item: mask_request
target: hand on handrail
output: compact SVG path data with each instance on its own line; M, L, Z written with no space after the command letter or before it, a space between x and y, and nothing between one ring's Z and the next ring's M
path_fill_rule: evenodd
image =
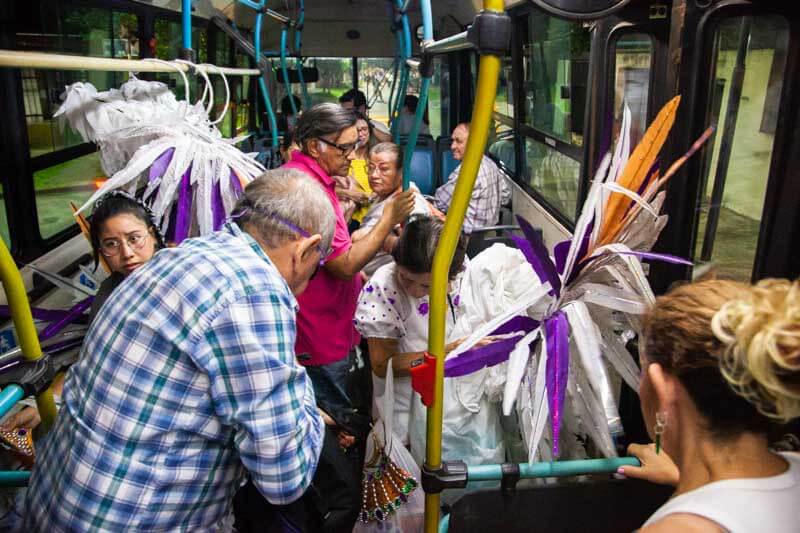
M663 449L657 454L655 450L655 444L650 444L645 445L639 444L631 444L628 448L628 454L637 457L641 463L640 467L626 465L619 468L617 473L630 478L642 479L653 483L673 486L677 486L680 476L678 468L670 457L665 453Z

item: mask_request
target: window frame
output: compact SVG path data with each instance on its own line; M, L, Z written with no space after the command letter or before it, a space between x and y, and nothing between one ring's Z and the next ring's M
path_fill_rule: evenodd
M525 122L528 113L525 107L525 98L527 94L523 86L523 46L530 16L537 11L547 16L553 16L532 6L526 5L512 11L513 22L512 39L512 54L514 86L515 113L514 120L516 136L517 170L514 181L521 187L524 192L540 205L563 226L569 231L573 231L579 208L582 203L583 176L585 171L585 152L587 145L587 136L592 123L588 113L591 97L595 59L594 55L595 41L594 31L590 29L590 47L588 57L586 109L584 111L583 135L584 141L581 146L565 142L546 133ZM530 185L530 177L527 166L525 142L527 137L556 151L578 163L579 167L576 186L577 194L576 204L572 213L564 213L542 194Z
M70 225L45 239L42 235L39 221L36 191L33 176L35 172L96 152L96 146L92 143L82 143L32 157L30 152L20 69L3 69L0 73L0 86L5 87L7 96L0 108L9 119L3 144L4 172L0 180L4 196L9 235L9 247L14 257L24 261L29 261L58 247L79 233L77 225ZM114 12L135 15L138 21L137 34L140 43L139 58L150 57L149 42L154 33L155 20L160 18L172 22L180 22L180 14L167 9L120 0L63 0L53 3L60 11L95 8L108 11L112 21ZM216 43L214 34L220 31L211 21L192 16L192 28L206 30L208 39L206 52L211 59ZM2 48L17 49L14 32L8 32L0 36ZM17 7L14 2L1 2L0 14L12 20ZM230 42L229 59L234 56L236 47L230 38L225 36ZM225 120L232 120L232 128L236 128L234 115ZM40 7L48 7L49 3L45 0ZM148 79L149 75L143 74L142 79Z

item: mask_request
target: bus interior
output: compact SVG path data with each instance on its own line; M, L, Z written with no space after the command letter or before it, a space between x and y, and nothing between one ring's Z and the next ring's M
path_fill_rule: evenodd
M511 229L516 216L523 216L539 233L549 251L571 237L598 165L620 134L626 108L631 113L630 140L636 145L663 105L681 95L674 126L661 154L664 161L678 160L710 125L716 128L705 149L687 161L669 183L663 210L670 219L652 251L688 259L694 266L653 261L644 266L654 294L711 272L720 277L750 283L767 277L796 278L800 272L800 112L800 12L796 3L761 0L504 0L510 31L508 49L502 51L496 96L491 113L486 153L500 168L513 193L500 222ZM423 1L375 0L267 1L270 13L256 23L257 11L245 2L226 0L191 1L191 51L196 62L260 72L256 75L227 76L229 103L221 77L214 77L213 116L225 115L218 127L226 138L244 137L239 146L271 166L287 119L280 103L292 92L304 107L334 101L351 88L365 92L370 119L389 126L396 113L403 73L409 77L402 95L426 93L427 132L395 136L408 152L407 173L425 195L432 195L458 166L450 150L451 133L458 124L471 121L476 100L481 53L466 42L430 56L430 85L424 84L420 66L404 66L424 56ZM100 278L92 268L91 249L76 222L70 204L81 205L106 181L97 147L54 118L66 85L89 81L99 90L116 88L128 77L124 71L10 65L0 61L0 116L5 116L0 147L0 235L19 269L28 299L35 308L67 310L94 291ZM34 52L87 58L171 60L185 56L180 0L8 0L0 3L0 51ZM454 531L475 531L482 527L554 531L635 529L667 495L661 488L589 474L590 483L520 484L503 479L502 486L469 494L452 507L448 528ZM465 33L484 7L480 0L432 0L432 36L438 42ZM647 439L634 392L622 384L619 399L626 437L618 445ZM203 78L191 75L186 86L177 72L140 72L141 79L164 81L176 95L202 93ZM87 329L77 321L42 343L74 356ZM7 318L0 329L0 362L19 352L20 342L13 323ZM400 50L398 34L408 30L410 54ZM563 513L576 505L596 510L589 513ZM499 237L499 230L492 230L483 247ZM295 39L302 10L302 41ZM48 322L36 320L40 334Z

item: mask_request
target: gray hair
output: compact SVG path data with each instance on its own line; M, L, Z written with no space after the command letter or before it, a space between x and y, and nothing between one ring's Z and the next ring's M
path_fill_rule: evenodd
M396 163L398 168L402 167L403 161L403 155L402 148L398 145L392 142L381 142L372 147L369 152L369 156L375 155L381 153L393 153L396 157Z
M334 134L338 134L345 129L354 126L356 122L356 117L352 110L343 109L340 105L328 102L315 105L303 113L298 120L294 132L295 140L305 151L307 142L312 139Z
M279 168L267 172L247 185L234 210L234 218L242 226L251 225L261 239L270 247L278 247L289 241L297 240L300 235L287 224L295 226L312 235L317 234L322 236L321 249L328 250L332 242L336 219L331 200L318 182L301 171L293 169Z

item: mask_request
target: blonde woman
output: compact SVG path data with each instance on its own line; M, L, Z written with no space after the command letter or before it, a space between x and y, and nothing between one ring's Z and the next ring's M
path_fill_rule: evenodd
M620 474L677 486L674 495L644 525L641 532L684 531L748 531L797 532L800 528L800 454L775 452L768 448L767 431L777 423L784 423L800 416L800 283L783 280L765 280L753 287L728 281L714 280L685 285L660 298L645 318L641 354L642 378L640 390L642 413L656 443L648 446L632 445L629 451L641 459L643 467L622 467Z

